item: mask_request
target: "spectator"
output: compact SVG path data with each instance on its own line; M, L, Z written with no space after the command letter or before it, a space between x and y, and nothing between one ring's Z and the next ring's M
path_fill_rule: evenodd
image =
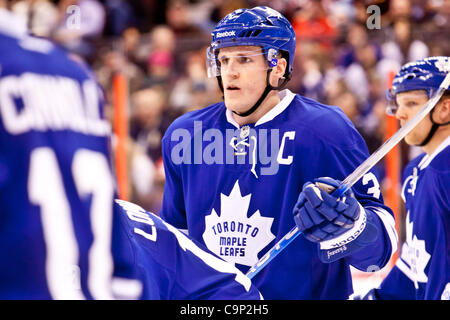
M194 110L202 106L210 104L214 102L220 101L220 96L216 87L218 83L213 79L206 78L205 60L204 53L207 49L203 48L201 50L192 52L188 54L185 71L177 80L170 95L170 105L175 108L183 112Z
M187 0L170 0L168 3L165 14L166 14L167 25L172 29L178 38L182 37L186 37L193 38L197 36L205 35L203 31L194 24L190 19L191 15L189 13L189 4Z
M29 28L30 33L37 36L45 37L49 37L51 33L56 26L58 22L58 10L56 6L51 2L47 0L36 0L32 1L20 1L13 4L12 10L16 15L24 18Z
M171 28L164 25L154 27L150 35L150 45L151 47L147 63L147 74L148 76L147 85L151 86L155 84L164 85L170 85L173 79L175 63L174 59L175 41L175 35Z
M165 129L163 120L165 108L167 110L167 95L164 88L159 86L155 86L139 90L132 94L131 99L132 106L130 131L131 135L146 152L154 162L157 162L161 156L161 139Z
M429 56L429 50L426 44L419 39L413 37L412 32L412 25L410 20L406 19L399 19L394 22L392 30L393 31L394 39L383 44L383 52L397 62L397 63L402 64L406 61L414 61Z
M143 72L147 72L147 64L148 48L142 44L142 36L140 32L137 28L133 27L128 27L130 28L125 29L122 35L122 46L125 57L131 62L140 68Z
M145 77L145 73L136 65L131 62L120 52L106 47L102 52L99 52L99 58L98 58L94 68L100 83L105 90L109 93L111 93L112 83L113 78L116 73L119 72L123 73L129 81L129 86L130 92L136 91L144 85Z
M330 18L329 19L321 1L307 1L301 9L297 11L293 19L293 26L298 40L312 39L317 41L326 48L331 49L333 41L337 34L337 30Z
M105 26L104 34L109 35L114 35L116 36L121 34L128 28L136 26L137 22L131 5L129 2L121 0L106 0L105 2L106 20L107 22Z
M53 34L53 38L69 50L82 56L91 62L95 54L95 42L102 35L105 22L105 10L102 4L96 0L64 0L59 2L59 6L60 22Z

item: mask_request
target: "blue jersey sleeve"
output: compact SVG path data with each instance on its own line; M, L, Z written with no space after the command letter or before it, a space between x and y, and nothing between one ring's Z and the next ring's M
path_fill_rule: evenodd
M208 251L197 242L158 217L129 202L117 200L120 218L124 232L130 242L133 253L129 255L128 260L136 262L137 272L133 275L139 278L144 284L142 299L164 299L177 300L194 299L198 300L215 299L225 300L234 299L249 299L253 300L262 298L260 294L247 277L231 264L227 263Z

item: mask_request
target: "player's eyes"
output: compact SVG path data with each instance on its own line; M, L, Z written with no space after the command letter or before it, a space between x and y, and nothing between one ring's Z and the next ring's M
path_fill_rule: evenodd
M239 63L243 64L252 62L252 59L248 57L240 57L238 61L239 61Z
M401 106L409 108L413 108L418 106L420 105L416 100L412 100L404 99L396 102L399 107Z
M405 106L410 107L414 107L418 105L415 101L407 101L405 104Z
M228 64L229 60L229 58L225 57L221 57L223 58L219 58L219 61L221 65L225 65Z
M245 64L249 63L253 61L251 58L245 56L241 56L239 57L235 57L236 61L240 64ZM219 58L220 65L226 65L230 62L230 58L228 57L223 57Z

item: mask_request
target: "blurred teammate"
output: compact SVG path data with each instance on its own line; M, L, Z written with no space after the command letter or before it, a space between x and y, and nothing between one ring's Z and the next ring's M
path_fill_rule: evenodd
M90 71L49 41L27 35L25 26L19 18L0 8L0 255L0 299L112 299L116 297L150 299L259 299L260 295L248 278L231 265L204 251L184 235L155 216L134 205L123 202L113 203L116 192L110 162L109 138L110 126L103 116L102 95Z
M339 108L325 105L282 89L292 75L295 46L295 34L288 20L276 11L266 7L236 10L220 21L212 33L212 42L207 54L209 76L216 76L225 101L184 115L176 120L167 131L163 139L163 151L166 179L161 217L177 227L188 230L189 235L203 242L213 252L245 271L255 264L269 248L295 226L292 211L295 206L295 219L304 236L298 238L252 280L258 287L266 299L347 299L352 292L350 265L364 271L374 266L383 267L396 249L396 235L392 213L383 203L375 171L370 171L340 200L330 196L308 181L323 177L343 179L369 156L363 140L349 120ZM316 182L321 187L337 185L337 181L330 178L322 178Z
M406 213L406 240L402 247L401 254L394 267L381 284L380 288L372 290L366 295L365 299L417 299L450 300L450 130L450 94L448 89L429 115L416 126L405 138L406 143L412 146L420 146L424 152L409 163L403 173L402 197L405 203ZM390 102L388 112L395 115L402 126L413 117L436 91L450 70L450 57L431 57L405 64L394 79L389 95Z

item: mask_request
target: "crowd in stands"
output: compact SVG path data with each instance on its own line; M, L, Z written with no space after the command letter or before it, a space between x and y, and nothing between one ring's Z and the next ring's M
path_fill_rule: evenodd
M158 212L161 204L164 176L161 157L161 139L170 123L181 114L221 101L222 97L215 79L207 78L205 64L206 49L210 42L212 29L219 20L237 8L249 8L259 5L268 5L284 14L291 22L298 37L293 77L286 87L293 91L327 104L339 106L353 122L365 139L371 154L385 139L385 93L392 72L397 72L401 64L428 56L450 55L450 44L448 40L450 21L450 1L440 0L233 0L103 0L64 0L60 1L30 0L11 4L13 11L24 17L32 33L38 36L51 38L85 60L92 66L105 93L109 117L113 118L112 105L112 79L119 72L128 78L129 88L130 173L133 187L132 200L152 211ZM419 150L402 145L403 164ZM381 15L375 18L367 8L373 4ZM384 174L382 163L379 167L382 178Z

